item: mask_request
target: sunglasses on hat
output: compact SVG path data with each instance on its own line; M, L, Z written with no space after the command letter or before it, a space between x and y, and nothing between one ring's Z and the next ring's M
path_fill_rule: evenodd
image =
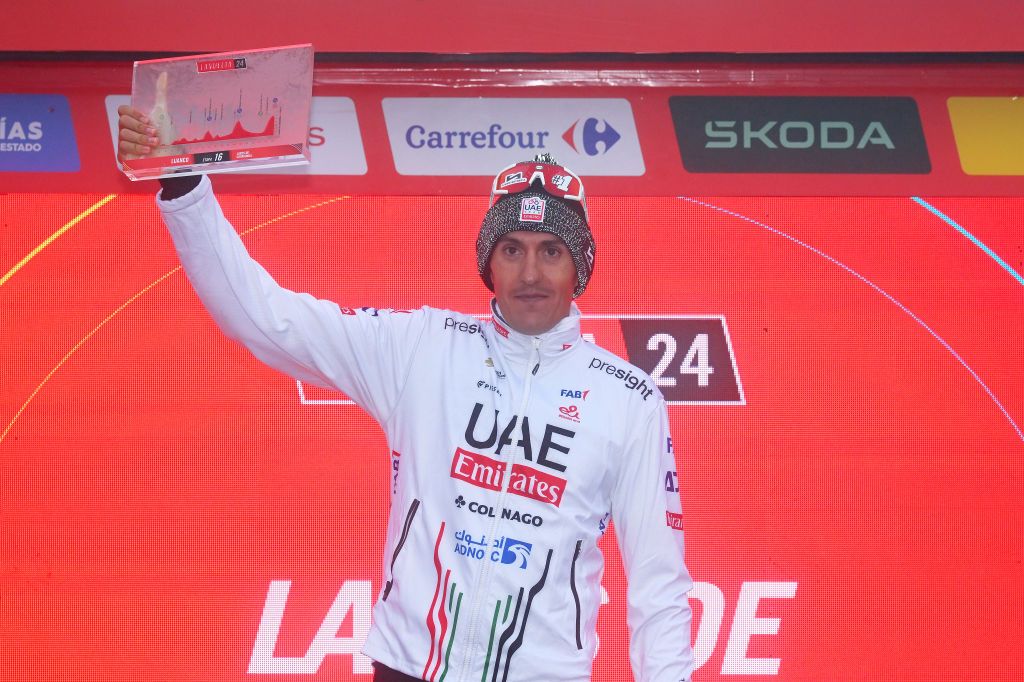
M529 190L538 180L545 191L553 196L579 202L582 206L585 218L589 221L582 182L577 175L563 166L551 163L531 161L517 163L507 167L497 174L492 185L489 206L493 206L501 196L520 193Z

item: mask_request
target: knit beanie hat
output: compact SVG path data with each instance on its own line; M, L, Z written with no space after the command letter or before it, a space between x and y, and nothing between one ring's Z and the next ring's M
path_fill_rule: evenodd
M489 263L495 244L505 234L519 230L550 233L560 238L566 245L572 256L577 274L577 285L574 290L573 298L580 296L584 291L593 272L595 253L595 245L582 202L562 198L544 191L542 181L536 180L524 191L502 196L485 214L476 243L478 271L486 286L493 292ZM548 154L537 157L536 162L558 166Z

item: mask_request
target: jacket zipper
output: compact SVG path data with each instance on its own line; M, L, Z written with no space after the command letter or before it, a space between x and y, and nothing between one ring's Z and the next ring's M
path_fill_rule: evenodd
M473 608L469 631L465 643L465 653L458 681L465 682L471 663L471 654L476 639L482 601L481 595L486 594L490 581L494 562L486 562L478 579L472 602ZM534 336L530 355L526 365L523 394L518 411L515 416L517 425L522 429L522 420L525 416L533 378L539 370L539 351L541 340ZM495 508L499 510L503 509L511 477L511 471L514 464L516 450L514 448L505 467L501 490ZM489 527L492 538L500 522L500 510Z
M581 606L576 584L576 569L577 561L581 553L582 540L577 540L571 567L570 582L570 586L575 603L576 617L575 628L576 642L578 650L583 650L581 638Z
M408 537L412 521L418 509L420 502L418 499L414 499L407 513L401 536L394 551L389 570L391 577L387 582L381 600L386 601L393 586L394 576L394 568L396 560Z

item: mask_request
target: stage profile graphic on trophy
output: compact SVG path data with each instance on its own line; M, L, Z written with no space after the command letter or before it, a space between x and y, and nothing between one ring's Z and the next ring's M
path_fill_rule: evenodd
M123 160L122 170L132 181L177 175L223 172L309 163L308 130L312 94L313 52L312 44L134 62L131 106L149 116L160 143L148 156Z

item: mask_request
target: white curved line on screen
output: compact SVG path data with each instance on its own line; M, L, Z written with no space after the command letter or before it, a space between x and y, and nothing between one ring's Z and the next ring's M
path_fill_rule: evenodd
M937 333L912 311L886 291L850 267L824 252L778 229L733 211L691 197L679 196L681 200L708 208L742 220L765 229L794 243L814 253L846 271L869 286L899 308L937 340L971 375L989 396L1013 428L1020 439L1024 442L1024 434L994 393L960 355Z

